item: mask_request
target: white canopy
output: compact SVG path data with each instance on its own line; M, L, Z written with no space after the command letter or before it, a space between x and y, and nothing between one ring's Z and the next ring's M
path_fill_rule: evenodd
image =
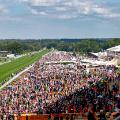
M107 52L102 52L94 53L92 52L90 53L98 57L105 56L107 56Z
M117 66L119 63L120 65L120 63L119 59L115 59L115 57L113 60L109 61L98 60L84 59L80 61L83 63L88 63L92 65L113 65Z
M107 49L107 51L120 52L120 45Z

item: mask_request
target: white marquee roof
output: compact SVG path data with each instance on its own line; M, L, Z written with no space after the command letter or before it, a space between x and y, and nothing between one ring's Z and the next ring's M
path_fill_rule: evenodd
M120 52L120 45L107 49L108 51L119 52Z

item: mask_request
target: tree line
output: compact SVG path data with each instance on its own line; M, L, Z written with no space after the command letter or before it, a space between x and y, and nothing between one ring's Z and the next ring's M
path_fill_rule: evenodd
M28 40L29 39L25 40L15 40L17 39L12 40L8 39L4 40L0 40L0 51L5 51L3 50L10 51L15 54L21 54L25 52L32 51L36 51L41 49L45 47L48 48L54 48L61 51L70 51L84 53L93 52L97 52L106 50L108 48L118 45L120 45L120 38L115 38L111 39L44 39L36 40L32 39Z

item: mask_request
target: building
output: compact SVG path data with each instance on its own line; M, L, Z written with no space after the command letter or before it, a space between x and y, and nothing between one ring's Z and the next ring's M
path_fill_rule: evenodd
M112 57L119 56L120 56L120 45L113 47L106 50L109 55L110 56L114 56Z
M15 58L15 55L13 54L9 54L8 53L7 58Z
M9 51L0 51L0 62L4 62L8 60L9 59L15 58L15 55L10 53Z
M0 57L8 57L6 56L10 53L7 51L0 51Z

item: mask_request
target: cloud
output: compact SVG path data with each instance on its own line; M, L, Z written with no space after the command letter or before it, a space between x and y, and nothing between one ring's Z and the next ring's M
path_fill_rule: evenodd
M4 5L0 4L0 15L7 13L8 11L6 7Z
M35 15L44 15L44 16L48 14L44 11L39 11L39 12L36 10L35 9L31 9L31 13Z
M4 17L0 17L0 21L18 21L16 22L20 21L21 23L22 19L19 17L7 16L2 16Z
M26 2L34 6L50 6L56 3L57 0L22 0L20 1Z
M7 5L3 4L0 3L0 21L21 21L22 18L17 16L15 17L14 15L10 14L10 9L8 9Z
M106 5L107 4L99 3L95 2L95 0L19 0L22 2L26 3L29 7L32 14L36 15L40 15L52 17L57 18L63 19L67 19L78 18L84 16L92 16L108 18L115 18L120 17L120 13L115 12L111 7Z

